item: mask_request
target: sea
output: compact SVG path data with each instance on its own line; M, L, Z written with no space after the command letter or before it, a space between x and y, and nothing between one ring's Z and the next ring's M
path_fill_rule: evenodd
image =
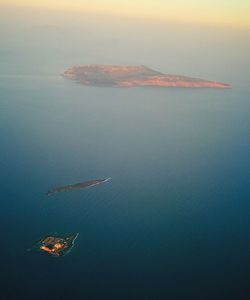
M1 299L56 299L60 300L97 299L137 300L250 299L250 162L250 88L249 31L225 26L184 23L127 17L96 15L22 8L17 9L10 6L0 10L0 139L1 256ZM76 64L144 65L164 73L177 74L219 81L232 84L232 89L122 88L94 87L81 85L60 76L64 70ZM55 258L35 250L34 245L42 236L55 233L62 234L80 233L72 250L66 257ZM48 188L107 177L112 177L109 182L82 190L73 191L47 196Z

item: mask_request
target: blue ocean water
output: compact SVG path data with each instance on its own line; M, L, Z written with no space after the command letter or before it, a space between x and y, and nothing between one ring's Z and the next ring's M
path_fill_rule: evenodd
M249 189L250 166L249 162L250 144L249 60L247 56L249 45L244 38L244 33L230 33L213 29L174 28L158 31L163 26L140 23L135 25L125 20L74 19L73 25L63 23L65 16L35 19L26 24L25 12L18 12L19 18L7 16L2 30L0 89L1 179L1 278L3 299L231 299L246 299L249 294L249 222L250 218ZM60 72L75 63L144 64L161 71L219 80L233 84L233 90L214 90L137 88L125 89L85 87L62 78ZM42 236L52 232L66 233L79 232L79 237L71 253L59 260L28 249ZM91 188L47 197L46 193L49 188L99 177L112 177L111 182ZM190 33L195 33L192 39L185 36ZM131 35L134 27L137 34ZM235 39L237 46L232 46Z

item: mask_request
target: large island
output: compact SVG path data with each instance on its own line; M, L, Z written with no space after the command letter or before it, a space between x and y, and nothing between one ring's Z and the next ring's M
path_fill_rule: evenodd
M210 81L201 79L178 75L163 74L163 73L153 70L145 66L127 66L105 65L76 65L64 71L63 76L84 85L95 86L120 87L150 86L159 87L171 87L194 88L231 88L230 84L223 83L215 81Z

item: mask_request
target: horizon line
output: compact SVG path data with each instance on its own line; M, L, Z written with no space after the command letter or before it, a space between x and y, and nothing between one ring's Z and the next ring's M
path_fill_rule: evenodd
M0 7L28 10L48 11L62 13L72 13L80 15L85 14L91 15L106 16L121 18L126 18L138 20L156 21L160 23L174 23L195 25L225 28L230 29L246 30L250 30L250 24L241 24L231 21L223 21L203 19L203 20L198 19L186 18L185 19L172 16L168 16L144 13L140 15L135 13L132 13L128 11L110 11L106 9L104 10L91 8L87 9L83 8L79 9L79 7L75 5L71 6L66 5L58 6L49 6L43 3L34 4L24 3L15 3L7 2L4 0L0 0Z

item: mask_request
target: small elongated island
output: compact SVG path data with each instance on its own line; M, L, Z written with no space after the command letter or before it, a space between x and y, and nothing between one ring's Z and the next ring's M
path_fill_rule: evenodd
M108 177L110 178L100 179L95 179L79 183L73 184L57 187L50 189L47 193L48 196L55 194L55 193L59 193L71 190L83 189L85 188L99 184L104 183L110 180L112 178Z
M84 85L94 86L119 87L153 86L154 87L171 87L194 88L231 88L230 84L190 77L178 75L165 74L151 69L145 66L128 66L106 65L76 65L64 71L63 76Z
M48 235L44 237L37 242L35 246L38 250L49 254L56 257L60 257L65 255L70 252L70 251L73 247L75 241L78 236L78 233L70 235L63 235L65 236L55 234L53 235Z

